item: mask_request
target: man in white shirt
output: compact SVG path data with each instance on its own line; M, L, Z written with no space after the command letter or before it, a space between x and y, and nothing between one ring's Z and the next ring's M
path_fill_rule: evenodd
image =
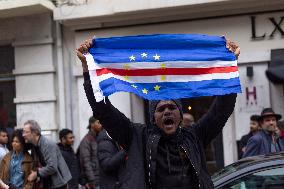
M5 128L0 128L0 163L2 159L9 151L6 146L8 142L8 134Z

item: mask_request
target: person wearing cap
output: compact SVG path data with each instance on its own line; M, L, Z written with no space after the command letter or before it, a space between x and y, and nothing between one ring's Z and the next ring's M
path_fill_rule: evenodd
M249 139L258 132L261 128L259 122L259 120L260 116L258 115L252 115L250 118L250 129L249 133L241 137L239 149L240 149L239 154L239 158L241 158L242 157Z
M261 113L261 116L259 117L259 121L261 125L262 129L262 130L250 138L247 144L243 157L247 157L259 155L265 155L270 153L279 152L284 150L284 145L280 138L279 137L276 132L277 121L281 119L281 115L275 113L272 108L264 108Z
M81 171L81 184L85 186L88 189L98 189L100 184L99 165L98 156L97 151L98 153L97 137L99 133L102 129L102 125L101 125L99 120L93 116L89 118L89 123L88 127L89 131L84 137L80 143L78 150L79 152L79 156Z
M237 94L232 94L216 97L208 112L192 126L188 128L182 128L181 125L183 117L182 105L180 100L172 100L150 101L149 106L150 119L151 125L140 124L131 122L128 118L112 105L107 97L105 101L97 102L95 100L85 57L82 53L86 52L91 45L91 41L87 41L77 49L77 55L82 63L84 79L84 89L88 100L94 115L98 117L109 134L112 138L125 148L128 155L128 159L125 168L125 174L121 178L122 183L120 188L131 189L159 188L168 189L188 189L195 188L210 189L214 187L209 173L207 169L204 148L221 132L234 108ZM234 51L238 56L239 48L234 46Z

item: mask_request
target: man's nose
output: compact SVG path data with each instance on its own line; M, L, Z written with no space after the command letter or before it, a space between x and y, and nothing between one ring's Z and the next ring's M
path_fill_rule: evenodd
M166 115L170 114L171 112L172 111L168 108L165 108L164 113Z

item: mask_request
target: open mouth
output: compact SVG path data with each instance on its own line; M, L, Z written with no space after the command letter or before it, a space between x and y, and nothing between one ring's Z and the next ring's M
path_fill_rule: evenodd
M164 121L164 125L167 126L172 126L174 124L174 120L170 118L166 118Z

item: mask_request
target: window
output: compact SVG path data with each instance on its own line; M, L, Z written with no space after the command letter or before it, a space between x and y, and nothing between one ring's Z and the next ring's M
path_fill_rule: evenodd
M15 67L14 58L14 48L11 46L0 46L0 58L1 56L0 63L0 127L5 127L9 130L15 126L16 124L16 106L13 101L15 97L15 79L12 73L12 72Z
M261 188L266 189L283 189L284 187L284 167L276 168L275 168L267 170L263 170L246 176L234 181L231 183L225 186L221 188L225 189L257 189Z

